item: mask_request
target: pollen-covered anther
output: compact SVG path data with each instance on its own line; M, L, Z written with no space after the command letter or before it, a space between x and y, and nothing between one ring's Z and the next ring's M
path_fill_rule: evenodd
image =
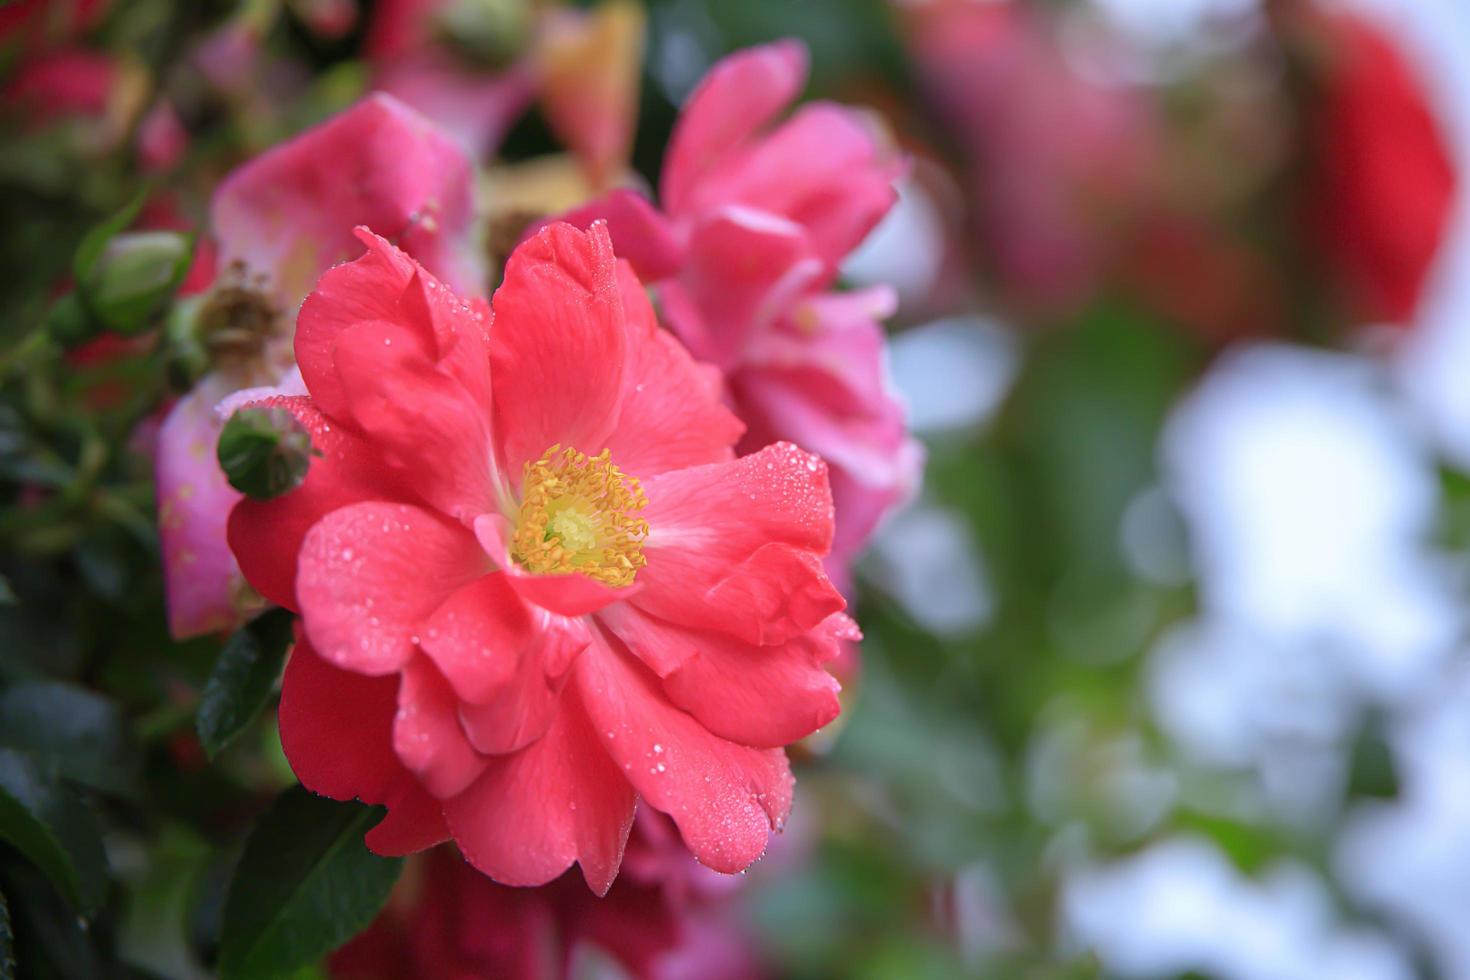
M554 445L524 469L522 499L511 546L511 556L523 567L536 574L565 574L577 572L614 587L628 586L646 561L641 548L649 530L647 521L634 515L648 503L637 479L625 474L612 462L607 448L592 458L574 448Z

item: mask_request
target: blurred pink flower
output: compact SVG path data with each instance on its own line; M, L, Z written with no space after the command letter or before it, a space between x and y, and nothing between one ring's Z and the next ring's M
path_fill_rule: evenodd
M625 0L607 0L589 11L559 4L482 4L476 13L489 20L499 16L507 50L504 65L479 64L446 39L445 18L466 6L461 0L387 0L377 5L365 45L377 87L406 101L449 131L474 158L489 158L512 123L539 98L552 131L582 161L592 185L601 188L625 167L636 118L644 27L642 6Z
M732 403L749 430L739 449L746 453L778 440L791 441L829 460L838 525L828 571L839 583L881 516L914 490L923 453L907 433L902 412L885 382L882 319L894 310L894 295L886 287L854 293L829 292L843 258L860 243L896 200L893 183L905 168L854 111L824 101L805 105L787 119L776 121L803 88L807 72L806 51L798 41L784 41L736 53L716 65L687 101L672 137L662 173L662 213L634 191L618 190L566 217L580 226L605 217L620 251L656 289L665 321L696 356L722 369Z
M926 94L964 158L981 254L995 263L1002 283L1024 304L1050 312L1065 311L1092 293L1114 251L1120 224L1126 229L1141 195L1149 192L1160 149L1149 106L1139 93L1122 86L1104 87L1085 80L1068 63L1042 14L1011 2L977 3L966 0L936 0L904 7L908 42Z
M292 340L296 307L323 272L359 250L351 229L364 222L390 236L456 288L479 290L484 271L472 241L472 185L470 164L454 143L421 117L389 96L377 95L243 165L221 183L213 199L211 225L218 251L216 284L197 312L204 341L213 356L214 370L176 404L161 428L156 463L157 493L171 631L179 638L228 629L259 603L245 586L224 538L224 518L239 495L227 483L215 460L215 446L222 421L216 406L234 391L262 387L292 395L304 391L293 367Z
M663 814L640 809L624 855L624 872L605 897L598 899L573 872L537 889L501 886L478 872L450 847L439 847L414 860L390 902L369 929L332 956L328 971L335 980L395 980L400 977L469 978L494 977L510 980L545 980L580 975L578 965L592 949L609 955L631 976L653 980L739 980L760 976L747 937L732 918L727 899L741 881L700 867L684 848L672 823Z
M105 111L118 74L116 63L110 55L81 48L64 48L34 56L22 61L3 89L3 101L9 107L20 112L26 120L38 125L46 125L63 118L75 116L101 116Z

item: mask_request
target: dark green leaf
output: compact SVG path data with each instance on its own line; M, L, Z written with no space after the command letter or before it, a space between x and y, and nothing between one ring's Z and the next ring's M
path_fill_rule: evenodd
M102 324L92 317L75 292L68 292L56 300L46 314L45 324L47 332L56 343L68 348L78 346L96 336L102 330Z
M147 196L145 191L140 191L130 202L119 211L90 229L79 245L74 255L72 272L74 280L79 283L89 282L95 274L96 266L108 244L115 236L130 226L141 210Z
M220 971L224 979L277 976L318 959L366 927L381 908L401 871L402 860L377 857L368 851L362 837L382 817L383 809L327 800L296 786L285 791L252 832L231 883L224 911Z
M100 906L106 891L106 860L96 819L84 802L58 780L49 777L33 759L13 749L0 749L0 836L9 841L48 876L77 911L88 916Z
M15 974L15 967L13 934L8 903L3 892L0 892L0 980L14 980Z
M197 719L197 731L206 753L212 758L245 729L267 703L292 640L292 616L288 611L276 609L266 613L234 633L226 644L204 689Z
M140 753L125 717L113 703L89 691L62 683L33 682L15 685L0 694L0 747L18 750L30 756L43 771L107 792L126 795L134 791L141 764Z
M292 490L305 479L313 452L310 436L287 410L282 408L244 408L235 412L224 425L217 447L218 460L231 485L242 493L257 499L270 499Z

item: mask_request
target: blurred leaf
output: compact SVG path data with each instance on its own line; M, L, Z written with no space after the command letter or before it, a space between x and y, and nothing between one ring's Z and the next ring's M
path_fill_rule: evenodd
M1393 753L1387 741L1386 727L1382 718L1372 714L1359 729L1352 748L1348 784L1349 796L1383 799L1397 798L1399 791L1399 780Z
M0 748L0 836L9 841L49 877L78 913L89 916L100 906L106 891L106 863L99 824L84 802L60 782L48 778L34 760L14 750Z
M297 785L285 791L265 815L247 841L227 898L223 918L220 972L225 979L278 976L316 960L367 927L386 900L402 868L402 859L381 858L366 850L363 834L382 818L383 809L324 799Z
M291 612L277 609L267 612L235 632L226 644L204 689L197 720L197 731L206 752L211 759L245 729L267 703L280 672L293 637Z
M100 332L102 325L90 316L76 293L72 291L64 294L55 301L47 311L45 325L48 335L57 343L69 348L78 346L93 338Z
M118 707L103 697L69 684L46 682L16 684L0 694L0 747L24 751L42 770L105 792L126 795L134 793L141 765L140 752L125 717Z
M136 219L146 199L146 192L140 190L122 209L91 228L78 246L74 255L72 269L73 278L78 284L90 282L95 274L97 263L113 237L128 228Z
M14 980L16 966L14 956L13 933L8 902L3 892L0 892L0 980Z

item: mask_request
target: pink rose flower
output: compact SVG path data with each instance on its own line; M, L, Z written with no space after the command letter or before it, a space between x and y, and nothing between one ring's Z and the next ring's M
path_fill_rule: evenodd
M512 254L492 309L480 299L465 304L402 252L364 231L368 254L325 275L299 316L294 348L310 397L268 399L297 415L321 453L301 487L272 501L242 500L230 515L229 540L246 578L268 599L302 613L302 635L284 678L279 726L286 755L305 786L325 795L387 804L389 814L367 837L378 853L411 853L452 836L471 863L505 885L542 885L578 861L592 890L604 894L616 876L637 799L673 818L688 848L709 868L734 873L758 858L790 809L793 781L783 748L834 719L839 685L822 667L856 631L820 564L832 541L832 503L822 460L785 443L736 460L731 452L742 426L718 401L715 379L658 325L632 270L616 264L606 229L544 228Z
M616 191L565 218L578 226L606 218L619 251L655 286L666 321L696 356L722 369L733 408L748 427L742 453L785 439L824 457L831 468L838 523L830 570L840 580L883 514L913 492L923 455L906 430L903 413L885 381L881 319L894 311L894 294L885 288L847 294L829 291L841 263L891 207L903 164L886 153L854 111L822 101L804 106L782 122L775 121L805 85L806 49L793 40L737 52L715 66L685 104L666 155L661 184L662 212L631 190Z
M170 629L179 638L230 629L260 604L240 576L224 536L225 517L238 496L216 464L215 447L222 422L215 406L236 391L264 386L295 393L305 392L293 367L291 325L296 307L323 272L357 252L351 229L363 222L376 227L458 289L476 289L483 279L483 264L472 244L472 175L469 163L456 146L421 117L390 97L377 95L245 164L222 181L213 198L211 222L218 249L219 277L199 313L216 368L176 404L161 427L155 466Z

